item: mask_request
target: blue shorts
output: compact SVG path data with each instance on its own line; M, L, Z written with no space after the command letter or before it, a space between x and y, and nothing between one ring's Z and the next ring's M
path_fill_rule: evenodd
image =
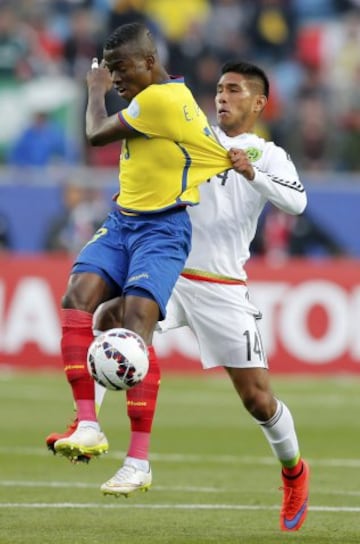
M191 224L189 216L185 208L179 208L156 214L144 214L137 216L127 216L116 210L110 213L103 224L90 241L80 252L73 266L72 273L92 272L101 276L110 286L113 290L114 296L134 292L138 289L146 291L159 305L162 320L166 312L166 306L174 286L182 270L191 247Z

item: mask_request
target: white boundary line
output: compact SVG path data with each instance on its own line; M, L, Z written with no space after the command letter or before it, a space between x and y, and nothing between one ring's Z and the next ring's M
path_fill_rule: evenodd
M256 505L220 504L131 504L121 503L113 504L91 503L0 503L0 509L10 508L39 509L86 509L90 508L103 509L130 509L169 510L209 510L260 511L268 511L279 510L279 505L263 506ZM319 506L310 506L309 511L317 512L350 513L360 513L360 507L341 507Z
M194 454L169 454L151 453L150 460L155 462L184 463L198 463L202 464L205 462L218 464L221 463L230 463L248 465L274 465L278 466L278 461L273 457L258 457L230 455ZM328 458L316 459L306 458L311 465L321 467L360 468L360 458ZM52 458L52 454L46 450L45 444L43 448L15 446L0 446L0 455L39 456ZM122 460L127 453L124 451L114 451L106 454L106 458ZM94 463L100 459L93 459Z
M68 488L75 489L99 489L99 484L71 481L53 481L9 480L0 480L0 487L15 488L43 488L64 489ZM196 486L170 486L154 485L151 491L169 492L192 493L239 493L239 489L237 487L231 488ZM360 497L360 491L351 491L337 490L331 491L314 490L312 487L312 492L318 495L329 495L353 497ZM262 492L263 493L273 494L273 490Z

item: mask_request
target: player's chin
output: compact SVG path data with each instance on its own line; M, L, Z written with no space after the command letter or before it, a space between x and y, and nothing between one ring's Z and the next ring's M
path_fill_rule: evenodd
M218 115L217 118L217 123L219 127L223 130L229 128L230 123L225 120L227 119L223 117Z
M115 89L117 90L117 94L124 100L127 102L129 102L131 101L133 97L132 94L130 97L130 93L128 91L120 89Z
M130 103L143 89L144 91L144 87L139 85L132 85L122 89L118 89L118 93L120 90L121 92L120 96L125 100Z

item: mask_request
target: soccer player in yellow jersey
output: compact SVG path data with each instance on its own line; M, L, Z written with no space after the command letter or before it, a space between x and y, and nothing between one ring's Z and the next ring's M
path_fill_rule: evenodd
M181 78L172 79L160 63L154 41L148 29L140 23L131 23L117 28L104 44L103 60L98 68L90 70L87 77L88 89L88 102L86 114L86 134L92 145L103 145L118 140L123 140L120 161L120 187L116 210L112 212L90 242L82 249L73 266L66 291L62 301L62 335L61 346L65 372L72 389L77 411L78 425L74 432L55 442L55 451L73 459L86 455L98 455L108 450L107 439L101 431L97 420L94 399L94 382L87 372L86 363L87 349L93 338L92 327L93 313L102 302L119 295L123 296L123 326L141 335L149 347L150 368L147 382L148 408L152 414L156 398L160 373L152 343L153 332L157 321L164 318L166 305L189 252L191 243L191 225L186 208L199 202L198 185L206 179L231 167L228 153L216 140L206 118ZM132 435L134 450L146 449L152 417L146 420L143 403L138 401L139 389L135 388L127 396L128 408L132 416ZM105 107L105 95L113 86L130 105L116 115L108 116ZM141 422L137 425L137 410L141 415Z

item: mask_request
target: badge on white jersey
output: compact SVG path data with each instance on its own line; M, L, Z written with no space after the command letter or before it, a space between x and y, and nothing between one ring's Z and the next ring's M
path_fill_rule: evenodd
M262 150L259 149L254 147L251 147L244 150L250 162L254 162L258 161L261 157L263 153Z

